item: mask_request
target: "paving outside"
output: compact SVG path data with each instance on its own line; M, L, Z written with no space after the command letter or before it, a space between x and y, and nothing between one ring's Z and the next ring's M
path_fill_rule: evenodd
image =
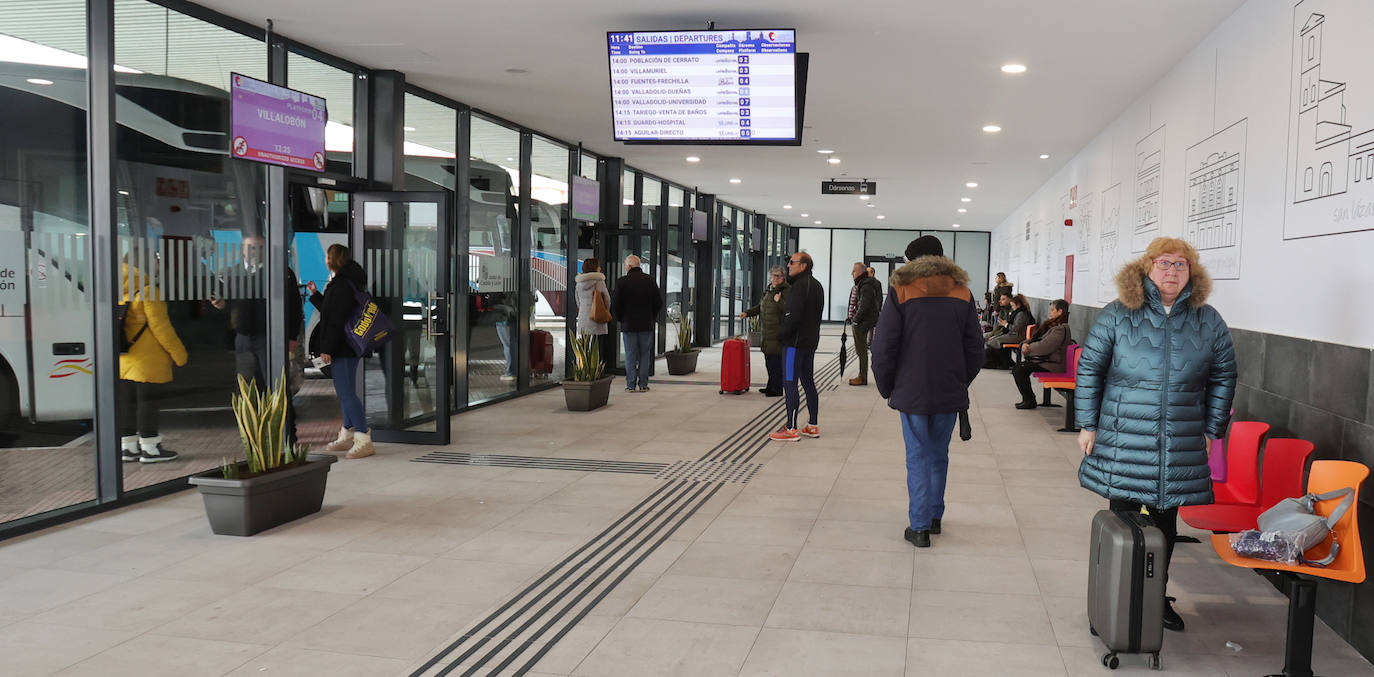
M916 551L901 538L906 512L903 454L897 418L871 387L828 386L822 396L819 439L770 444L761 438L778 420L775 401L758 395L718 396L719 349L707 349L694 375L670 378L661 363L649 393L627 394L618 380L609 406L591 413L567 413L558 388L456 416L448 452L537 458L546 464L581 459L646 466L684 462L763 464L748 482L696 483L614 472L411 462L437 448L381 444L375 457L334 464L322 512L251 538L211 536L197 494L188 491L0 543L0 673L7 675L429 675L457 665L451 674L544 676L747 675L1102 675L1101 646L1088 632L1085 610L1088 522L1105 501L1077 487L1074 436L1057 432L1063 410L1014 411L1015 391L1008 372L986 371L972 387L974 439L953 442L945 529L930 549ZM1189 629L1166 635L1162 673L1127 655L1116 674L1248 676L1281 670L1287 600L1256 575L1224 565L1205 543L1179 545L1169 585ZM601 551L587 549L632 515L662 525L635 544L606 550L643 556L600 568L574 566ZM1326 675L1374 675L1374 668L1319 621L1316 633L1316 670ZM817 370L836 358L837 330L825 339ZM764 382L763 361L754 353L753 381ZM564 617L554 612L591 592Z

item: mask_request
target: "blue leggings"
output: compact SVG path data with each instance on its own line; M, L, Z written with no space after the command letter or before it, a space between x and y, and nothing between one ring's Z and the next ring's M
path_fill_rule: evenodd
M818 424L818 393L814 379L814 350L799 350L794 347L787 347L783 355L784 369L784 386L788 429L798 429L799 418L800 396L798 390L798 381L805 391L808 409L809 425Z
M332 360L331 374L335 390L342 412L344 427L352 429L356 432L366 433L369 431L362 402L357 393L357 380L361 359L356 357L339 357Z

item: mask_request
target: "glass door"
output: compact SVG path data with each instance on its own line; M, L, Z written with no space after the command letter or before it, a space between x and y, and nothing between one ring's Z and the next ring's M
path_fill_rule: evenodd
M376 355L364 361L364 373L360 383L368 421L379 441L437 444L449 442L450 361L447 320L450 276L448 194L443 192L386 192L382 193L358 193L353 196L354 242L361 240L361 256L354 257L363 265L372 294L394 325L394 335Z

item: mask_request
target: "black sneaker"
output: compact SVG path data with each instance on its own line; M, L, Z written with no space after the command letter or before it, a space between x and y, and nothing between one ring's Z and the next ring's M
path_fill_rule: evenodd
M141 449L135 449L131 450L126 448L121 450L121 458L123 462L138 462L143 456Z
M1185 628L1185 624L1182 618L1173 608L1172 603L1177 598L1171 597L1166 597L1162 616L1163 620L1163 626L1165 629L1177 632L1182 632Z
M904 535L904 538L918 548L925 548L931 546L930 536L931 532L928 530L923 530L917 531L906 527Z
M929 530L930 534L941 534L941 518L933 518L931 521L931 526Z
M173 461L178 458L178 453L162 448L160 443L155 447L158 453L154 454L143 451L139 461L142 463L157 463Z

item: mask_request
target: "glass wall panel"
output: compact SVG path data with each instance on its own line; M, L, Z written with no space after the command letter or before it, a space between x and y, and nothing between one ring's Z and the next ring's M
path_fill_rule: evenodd
M633 227L633 208L635 205L635 195L634 190L637 174L633 170L627 169L622 172L622 186L621 190L622 198L622 203L620 209L620 227L625 228Z
M569 207L569 147L535 135L532 141L532 188L530 276L536 299L532 325L534 330L551 333L553 343L553 370L548 376L539 371L532 371L532 378L559 381L563 378L567 340L566 319L570 306L567 284L567 249L570 218ZM541 345L533 341L532 347Z
M748 243L748 237L753 219L753 214L744 210L736 209L735 229L734 286L732 291L733 305L729 314L732 327L731 335L736 335L744 333L739 327L741 323L736 316L749 293L748 275L750 254Z
M851 291L854 285L852 275L853 263L864 261L864 231L855 229L837 229L832 231L832 249L830 261L830 280L825 289L830 320L843 321L848 318L848 304Z
M288 82L290 87L326 99L328 118L326 129L326 171L347 175L352 174L354 139L353 95L355 78L354 74L290 51L287 57Z
M812 257L814 264L813 270L816 277L825 287L827 295L833 293L828 282L831 256L830 229L802 228L799 235L798 246L799 250L807 253ZM825 319L831 319L827 311Z
M871 229L867 231L867 242L865 252L866 256L904 258L904 254L907 244L921 235L920 231Z
M242 453L230 404L238 376L263 382L272 378L267 372L265 167L259 164L229 157L230 105L228 92L231 72L265 80L267 52L262 42L142 0L115 1L115 60L119 66L138 71L117 77L119 133L116 138L117 242L123 288L112 301L131 304L123 331L138 340L121 360L118 405L127 489L163 482L218 466L223 459Z
M39 4L9 3L0 6L0 90L0 523L96 499L93 417L94 405L93 342L86 134L85 1L61 0Z
M651 230L657 230L661 213L662 185L659 181L645 176L643 188L643 196L641 210L640 227Z
M592 155L584 152L581 156L580 169L580 175L584 178L595 180L597 177L597 159Z
M515 272L515 226L518 222L516 208L520 167L519 132L474 114L471 119L470 200L470 232L467 252L469 271L469 317L467 344L469 403L477 403L516 389L518 346L518 303L533 303L533 299L518 299Z
M665 301L667 310L668 332L675 333L675 324L683 313L684 284L684 258L682 248L682 216L684 201L684 191L679 187L670 185L668 189L667 222L667 232L665 245L667 270L666 275ZM668 341L669 350L676 345L675 341Z
M991 287L989 264L990 234L985 232L955 232L956 252L956 263L965 269L970 277L970 289L980 304L984 303L983 296Z
M735 209L722 203L719 207L719 220L720 260L717 268L719 284L716 299L716 338L721 339L731 336L731 309L730 300L734 294L734 275L736 254L734 246L737 216Z

